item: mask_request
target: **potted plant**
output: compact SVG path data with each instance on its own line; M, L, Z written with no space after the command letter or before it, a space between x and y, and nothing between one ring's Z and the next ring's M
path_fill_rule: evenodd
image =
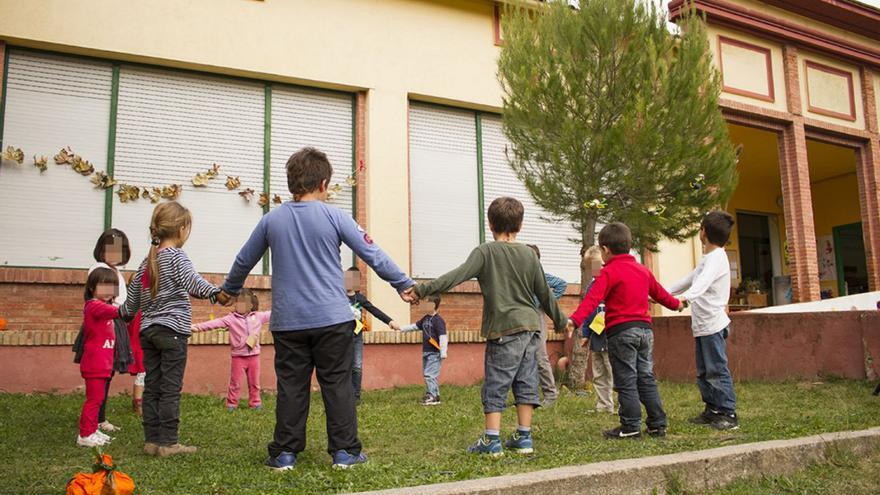
M768 299L763 282L757 279L748 278L743 280L740 286L740 290L746 295L748 305L758 307L765 307L768 303Z

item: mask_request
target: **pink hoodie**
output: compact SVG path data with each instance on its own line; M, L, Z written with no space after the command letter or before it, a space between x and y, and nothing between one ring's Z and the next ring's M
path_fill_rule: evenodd
M259 338L256 346L252 349L247 346L246 341L249 335L259 335L263 325L268 323L272 311L251 312L245 316L234 311L223 317L194 325L198 331L205 331L224 327L228 329L232 356L248 356L260 354L260 349Z

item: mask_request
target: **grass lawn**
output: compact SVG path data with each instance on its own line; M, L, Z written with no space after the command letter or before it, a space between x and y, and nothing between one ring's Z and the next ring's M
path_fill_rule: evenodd
M220 397L185 396L182 401L181 441L199 446L199 454L162 459L143 456L141 429L127 396L113 397L108 405L108 418L123 429L108 450L123 471L134 477L140 494L189 494L336 493L462 480L598 461L647 456L772 439L792 438L824 432L862 429L880 424L877 415L879 399L870 395L872 383L834 380L821 383L739 383L737 388L742 428L734 432L719 432L686 423L686 419L702 410L696 385L661 383L661 393L671 420L668 438L637 441L604 441L600 430L615 426L616 416L588 413L595 399L565 394L554 407L536 412L533 427L537 452L530 456L507 455L497 460L468 455L464 449L483 431L479 387L442 387L442 406L426 408L416 403L423 393L420 387L367 392L359 409L360 434L371 463L348 471L331 471L326 450L323 409L319 394L313 394L307 449L299 455L297 469L281 474L262 467L274 422L274 395L264 394L265 410L227 413ZM0 395L0 494L60 493L73 472L90 469L91 452L75 446L76 428L82 395ZM515 427L515 414L511 410L504 414L504 435ZM730 494L756 493L746 488ZM781 493L827 493L823 492L777 491ZM872 460L875 474L880 460Z
M751 495L759 493L765 495L876 495L880 490L880 448L871 455L861 458L851 453L841 452L831 455L828 463L813 465L801 472L786 476L770 477L739 481L713 492L719 495ZM690 495L689 491L681 491L672 495Z

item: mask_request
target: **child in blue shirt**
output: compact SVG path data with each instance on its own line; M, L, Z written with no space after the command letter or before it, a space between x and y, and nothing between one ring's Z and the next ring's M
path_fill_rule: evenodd
M291 156L286 165L289 189L295 199L279 206L262 217L230 269L222 290L234 295L239 293L248 274L270 247L272 254L272 309L270 327L273 335L278 392L274 438L268 447L269 457L266 464L277 471L294 468L297 454L305 448L312 371L316 370L327 415L328 452L332 455L334 468L345 468L366 462L357 433L357 418L351 378L355 322L345 289L340 250L341 243L345 243L383 279L388 282L400 293L415 285L347 213L326 203L333 168L324 153L314 148L304 148Z
M423 347L422 354L423 374L426 385L426 392L420 403L425 406L440 405L439 377L442 360L447 358L448 338L444 319L437 313L441 302L441 296L433 296L434 309L431 314L426 315L414 324L408 325L401 328L402 332L421 330L423 334Z

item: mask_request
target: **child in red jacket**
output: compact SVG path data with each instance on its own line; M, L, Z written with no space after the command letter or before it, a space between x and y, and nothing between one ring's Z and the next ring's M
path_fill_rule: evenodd
M648 436L661 437L666 435L667 419L653 373L653 335L649 310L649 297L671 310L680 310L681 303L667 292L655 279L651 272L629 254L632 247L632 236L629 228L623 223L615 222L605 226L597 237L604 266L570 320L567 330L569 337L575 328L580 328L601 302L605 302L605 332L612 371L614 387L618 394L620 426L602 433L607 438L641 438L641 402L645 407L647 415L646 422Z
M98 417L101 406L105 399L107 391L106 387L113 370L116 334L113 320L119 317L119 309L111 304L118 291L118 277L113 270L106 268L97 268L88 275L84 296L83 347L80 370L85 383L86 396L79 422L79 433L76 444L80 446L91 447L108 444L111 438L98 430Z

